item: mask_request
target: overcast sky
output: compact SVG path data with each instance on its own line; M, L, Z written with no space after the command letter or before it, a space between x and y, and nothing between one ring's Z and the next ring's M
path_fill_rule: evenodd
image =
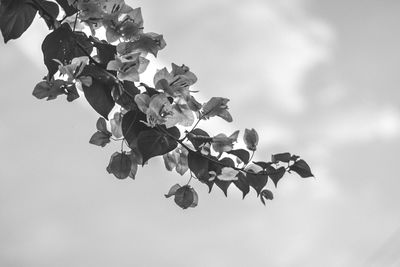
M400 143L400 55L399 50L400 2L393 0L378 1L368 0L332 1L310 0L260 0L238 1L219 0L163 1L126 1L134 7L141 6L146 30L164 34L167 45L150 70L173 63L188 65L199 78L195 88L200 91L198 98L203 102L216 95L231 98L230 110L235 120L231 125L217 118L201 125L213 134L230 133L237 129L256 128L261 138L257 159L268 159L272 153L289 151L302 156L312 166L316 179L302 179L295 175L287 175L273 191L276 198L264 208L253 192L242 202L240 192L232 186L227 199L217 188L209 195L205 186L197 182L193 183L200 196L198 208L183 211L163 195L173 184L186 182L187 178L166 171L160 159L152 159L149 165L140 170L136 180L117 180L105 171L110 156L119 146L111 146L104 149L88 144L98 117L83 98L68 104L63 97L54 101L39 101L31 95L34 86L46 73L40 48L47 31L39 17L21 39L0 45L0 167L0 266L208 266L400 266L400 195L398 191L400 184L397 168Z

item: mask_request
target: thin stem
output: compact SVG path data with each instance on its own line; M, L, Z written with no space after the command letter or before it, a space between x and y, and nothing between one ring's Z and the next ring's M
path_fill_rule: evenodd
M186 134L181 140L181 141L185 141L186 138L187 140L188 135L195 129L202 119L203 117L202 115L197 121L190 131L186 133Z
M190 170L190 177L186 185L189 185L193 177L193 174Z
M78 11L77 14L76 14L74 23L73 30L75 32L77 21L79 13Z

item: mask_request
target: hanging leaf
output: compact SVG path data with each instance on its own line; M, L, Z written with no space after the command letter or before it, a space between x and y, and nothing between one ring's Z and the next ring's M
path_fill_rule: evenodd
M58 68L58 63L53 60L56 59L65 65L70 64L73 58L90 55L93 49L93 47L91 43L87 37L83 32L73 32L68 24L64 23L57 29L47 35L42 44L42 49L44 57L44 62L49 72L49 77L51 78L57 72Z
M137 140L139 136L139 135L142 131L151 130L151 128L142 123L146 121L146 115L143 113L137 110L131 110L124 115L122 119L122 131L125 139L128 143L131 148L135 148L137 145Z
M130 178L135 179L138 168L138 164L133 162L132 162L131 169L129 175ZM132 160L132 158L130 159Z
M271 178L276 188L279 181L284 175L286 171L286 169L285 167L281 167L277 169L271 166L267 166L269 167L266 169L268 176Z
M106 122L104 118L100 117L97 121L96 123L96 127L98 131L106 133L110 135L112 134L108 131Z
M222 164L218 164L212 161L210 161L209 170L216 173L216 178L214 181L217 186L223 191L226 197L227 197L227 191L232 182L232 180L226 181L228 180L221 180L220 177L224 168L229 167L234 167L234 163L232 159L228 158L224 158L219 161ZM215 157L214 161L218 161ZM227 167L223 167L224 166L225 166Z
M111 134L108 134L104 132L98 131L97 132L93 134L93 135L90 139L89 143L95 145L103 147L107 145L110 141Z
M135 96L139 94L140 90L135 86L134 82L128 81L124 81L119 84L119 85L114 87L112 91L112 96L116 103L120 105L120 106L129 111L130 110L134 110L138 108L136 103L135 102Z
M243 137L244 143L245 143L248 150L252 151L256 151L259 138L257 132L253 129L245 129L245 132Z
M244 164L246 164L248 163L250 158L250 154L247 150L243 149L235 149L237 150L233 150L226 152L233 155L234 155L240 159Z
M0 27L5 43L6 43L11 39L16 39L20 37L29 27L33 21L37 11L34 4L33 0L7 0L9 1L2 0L0 6Z
M246 173L246 179L249 185L255 189L258 195L259 195L261 191L265 186L267 183L268 179L268 175L261 170L261 171L256 168L255 165L251 165L246 168L246 171L247 169L248 173Z
M273 193L269 190L263 190L260 195L261 202L265 205L266 205L265 200L273 200Z
M291 154L286 152L287 153L281 153L272 155L271 157L271 161L273 162L277 162L279 161L288 163L288 162L293 159L292 158Z
M137 145L138 149L143 157L143 162L147 162L151 158L156 156L163 155L171 151L177 147L177 142L173 138L169 136L170 135L179 140L180 133L177 127L173 127L168 129L164 129L170 134L168 135L154 129L143 131L139 134L137 141Z
M110 120L111 127L111 131L114 137L116 138L120 138L123 136L122 131L122 125L121 127L122 121L122 115L120 112L116 112L115 114L114 112L114 118Z
M189 151L188 156L188 164L189 168L191 171L199 181L206 184L209 188L210 193L214 183L214 182L209 180L210 176L208 172L209 170L209 160L201 155L201 154L197 152Z
M197 193L189 185L185 185L185 186L178 188L174 194L175 196L174 200L177 205L183 209L185 209L189 207L193 207L197 206L198 196L197 198Z
M177 156L177 159L176 172L180 174L180 175L184 175L188 170L189 169L188 164L188 150L182 147L176 147L178 148L174 151Z
M52 100L57 98L57 96L62 95L67 93L65 89L68 85L72 84L71 83L61 80L56 80L52 82L46 81L42 81L37 84L34 89L32 93L36 98L41 99L47 98L47 100Z
M107 168L108 173L113 174L116 178L120 179L124 179L128 177L130 173L131 169L131 165L132 163L130 157L123 152L124 153L115 152L111 157L110 162Z
M114 107L115 103L111 95L111 90L110 86L94 78L91 85L87 86L83 84L83 88L84 94L88 102L93 108L94 110L106 119L108 119L109 114Z
M313 175L309 166L303 159L296 161L293 165L289 167L290 171L293 171L300 175L303 178L313 177L315 175Z
M248 193L249 193L250 189L249 185L246 179L246 176L241 172L239 172L237 176L238 178L237 180L233 181L233 182L238 189L242 191L243 195L243 200Z

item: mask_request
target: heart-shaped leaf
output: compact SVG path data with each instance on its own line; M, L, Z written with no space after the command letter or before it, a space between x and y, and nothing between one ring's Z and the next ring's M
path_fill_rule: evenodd
M176 137L174 138L179 139L180 135L179 128L173 127L168 129L165 129L165 131L168 131L169 135L162 132L154 129L142 131L139 135L137 141L137 146L139 150L143 157L143 163L147 162L151 158L156 156L163 155L171 151L177 147L177 142L171 136Z
M0 6L0 27L5 43L6 43L11 39L16 39L20 37L27 29L31 24L35 16L37 11L32 0L7 0L9 1L2 0Z

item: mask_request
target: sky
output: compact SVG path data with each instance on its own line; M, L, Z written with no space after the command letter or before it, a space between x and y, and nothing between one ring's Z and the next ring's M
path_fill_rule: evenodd
M155 69L175 63L188 65L198 78L195 89L199 90L198 99L203 103L213 96L228 97L233 121L230 125L219 118L202 123L201 127L214 134L231 133L236 129L255 128L261 137L256 159L265 160L275 153L288 151L300 155L311 165L315 178L302 179L293 174L282 179L277 189L270 187L276 198L263 206L253 190L245 200L241 200L241 193L232 186L227 199L219 189L208 194L205 186L196 181L192 184L199 193L199 205L194 209L182 210L163 195L176 183L186 183L188 178L166 171L162 159L152 159L149 165L139 170L136 180L118 180L105 171L109 158L118 148L116 144L102 149L89 144L98 116L82 98L70 104L62 98L48 102L35 99L31 94L34 86L46 73L40 48L42 40L48 32L43 22L37 17L31 28L20 39L0 44L0 126L0 266L216 266L400 266L400 198L396 148L400 147L400 94L398 89L400 62L400 36L396 34L400 25L400 2L393 0L378 1L370 0L331 1L323 0L261 0L235 1L219 0L165 1L126 1L134 7L142 7L146 31L162 33L167 43L143 79L149 79Z

